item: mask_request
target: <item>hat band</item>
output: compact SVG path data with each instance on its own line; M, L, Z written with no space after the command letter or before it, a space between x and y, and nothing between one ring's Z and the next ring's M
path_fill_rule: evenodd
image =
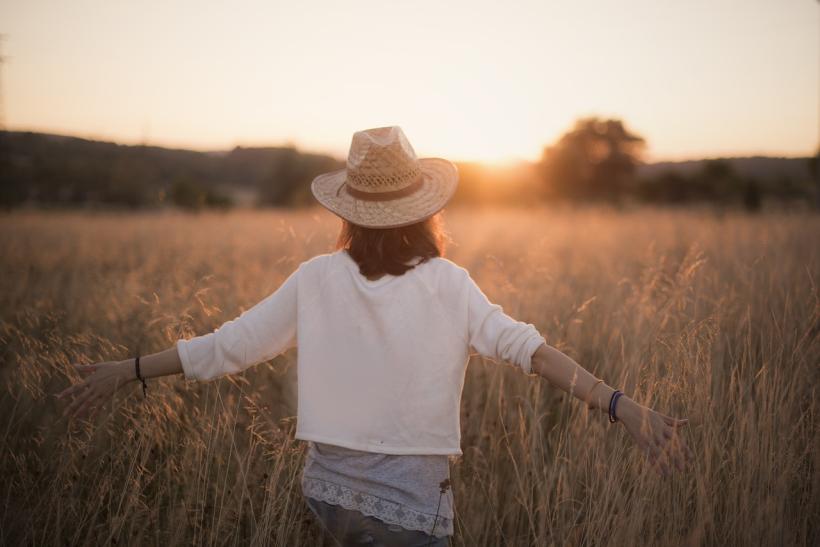
M347 193L355 198L367 201L387 201L405 197L414 193L423 186L424 177L420 176L414 182L407 186L398 190L382 192L365 192L352 187L345 181L342 185Z

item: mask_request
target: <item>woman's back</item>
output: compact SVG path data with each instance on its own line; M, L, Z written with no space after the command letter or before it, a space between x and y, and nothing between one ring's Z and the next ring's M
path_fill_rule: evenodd
M208 379L232 373L298 344L298 381L297 438L386 454L460 454L459 405L465 370L471 348L488 357L516 363L529 373L530 357L544 339L532 325L513 320L497 305L489 302L465 269L440 256L423 262L398 277L387 274L372 282L360 274L356 262L343 250L316 256L302 263L274 294L210 335L178 343L186 375L191 378Z

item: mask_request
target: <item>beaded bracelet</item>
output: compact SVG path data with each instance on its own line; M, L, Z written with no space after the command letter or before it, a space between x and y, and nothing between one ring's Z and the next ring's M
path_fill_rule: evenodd
M618 419L615 412L616 408L617 400L624 394L619 390L615 390L612 395L610 400L609 409L609 419L610 423L614 423L618 421Z

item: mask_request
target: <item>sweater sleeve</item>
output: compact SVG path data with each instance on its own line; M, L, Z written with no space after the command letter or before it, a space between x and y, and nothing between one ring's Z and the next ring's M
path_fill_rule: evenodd
M227 321L211 333L185 340L178 340L176 344L185 377L192 380L211 380L225 375L237 373L256 364L269 360L296 345L297 305L297 288L300 266L283 283L277 290L233 320Z
M467 272L466 278L468 297L468 333L470 346L478 353L496 360L506 361L517 365L527 374L532 373L531 358L538 347L547 342L534 325L515 320L506 314L500 305L491 303Z

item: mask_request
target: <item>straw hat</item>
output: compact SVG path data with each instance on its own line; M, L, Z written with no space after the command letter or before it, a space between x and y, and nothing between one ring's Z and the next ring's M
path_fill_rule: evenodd
M323 174L315 178L311 185L312 192L320 204L339 216L357 225L375 228L390 228L404 226L422 221L442 209L453 195L458 181L458 170L452 162L439 158L417 158L411 145L399 126L368 129L354 133L345 169Z

